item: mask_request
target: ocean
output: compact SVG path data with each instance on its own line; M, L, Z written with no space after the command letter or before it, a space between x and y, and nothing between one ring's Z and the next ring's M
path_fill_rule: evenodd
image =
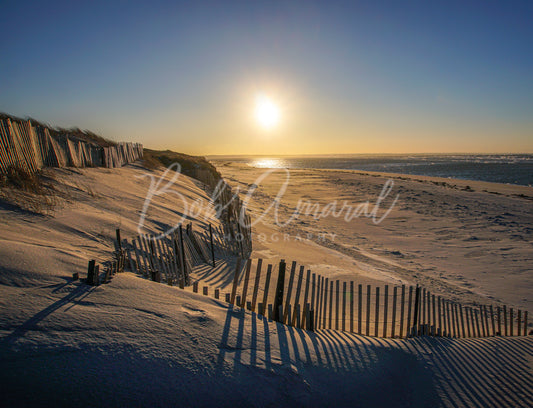
M211 160L218 162L228 161L244 163L253 167L266 168L278 168L301 169L305 168L320 169L340 169L398 173L470 180L476 180L529 186L533 186L533 154L468 154L433 154L429 155L415 154L413 155L351 155L319 157L315 156L287 157L262 157L238 156L212 157Z

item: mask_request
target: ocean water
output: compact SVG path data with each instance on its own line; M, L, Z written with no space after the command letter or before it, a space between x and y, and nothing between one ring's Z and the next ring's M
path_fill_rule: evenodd
M228 161L245 163L253 167L266 168L286 168L300 169L304 168L321 169L343 169L397 173L485 181L529 186L533 185L533 154L477 155L455 154L457 155L359 155L318 157L314 156L296 157L247 157L241 156L221 158L216 158L215 161Z

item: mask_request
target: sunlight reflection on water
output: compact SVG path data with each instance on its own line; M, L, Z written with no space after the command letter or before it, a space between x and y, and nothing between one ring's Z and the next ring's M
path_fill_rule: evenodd
M287 162L281 159L267 158L263 158L259 159L254 159L250 164L250 166L258 168L285 168L289 167Z

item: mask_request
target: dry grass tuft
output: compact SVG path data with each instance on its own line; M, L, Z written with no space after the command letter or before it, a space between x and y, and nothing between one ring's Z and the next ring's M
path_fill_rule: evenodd
M58 206L60 197L53 184L53 180L50 175L41 171L33 173L21 167L10 167L5 174L0 174L0 200L5 202L22 210L43 215L52 215Z

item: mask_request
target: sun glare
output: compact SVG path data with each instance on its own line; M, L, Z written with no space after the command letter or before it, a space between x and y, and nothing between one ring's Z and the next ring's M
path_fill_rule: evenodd
M280 119L280 111L277 105L269 98L263 95L256 96L256 101L254 115L256 120L260 126L266 129L272 128L278 124Z

